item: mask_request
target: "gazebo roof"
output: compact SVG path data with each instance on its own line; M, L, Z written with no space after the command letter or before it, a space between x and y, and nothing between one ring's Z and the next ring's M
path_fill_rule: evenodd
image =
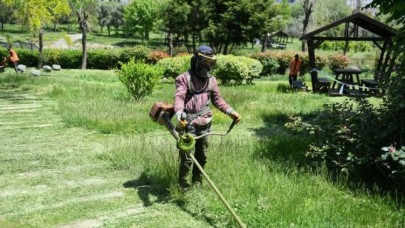
M312 39L325 40L383 40L380 38L390 38L396 35L394 29L378 21L363 14L358 12L325 26L304 35L299 39L304 40ZM330 37L322 36L316 36L319 34L329 29L340 25L345 23L351 23L355 25L371 32L380 37L349 37L347 34L343 37L338 37L328 36Z
M288 34L287 33L282 31L277 31L279 32L275 32L270 35L275 36L287 37L290 35Z

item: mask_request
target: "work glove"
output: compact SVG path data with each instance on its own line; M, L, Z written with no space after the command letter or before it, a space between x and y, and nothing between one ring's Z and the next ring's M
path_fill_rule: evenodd
M177 124L176 122L176 127L179 131L180 130L184 129L187 125L188 123L186 119L185 114L184 112L177 112L176 115L177 116L176 120Z
M240 122L241 118L240 114L235 111L232 111L229 115L235 122L236 124Z

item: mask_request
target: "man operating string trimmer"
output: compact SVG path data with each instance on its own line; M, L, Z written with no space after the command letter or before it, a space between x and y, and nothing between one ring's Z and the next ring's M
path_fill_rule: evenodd
M211 131L211 123L213 115L209 105L212 102L214 106L231 117L237 124L242 117L228 105L221 96L216 79L210 72L216 64L216 57L214 51L209 46L200 46L191 59L191 67L188 71L181 74L175 79L176 89L174 107L177 123L177 130L183 130L198 136L205 134ZM182 190L188 190L191 186L188 179L192 164L192 160L185 151L180 150L179 185ZM207 161L206 150L208 146L208 141L207 136L196 139L194 151L194 157L203 168ZM201 186L202 182L201 172L198 168L194 166L192 172L192 184Z

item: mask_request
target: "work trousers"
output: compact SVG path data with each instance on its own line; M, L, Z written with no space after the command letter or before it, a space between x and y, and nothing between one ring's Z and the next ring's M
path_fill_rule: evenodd
M297 75L289 75L289 84L291 88L293 86L292 82L295 81L297 81Z
M179 153L180 160L179 175L179 179L178 179L180 187L189 187L190 185L188 180L190 171L192 168L192 184L197 182L202 183L201 173L197 166L193 165L192 159L187 155L187 152L180 150ZM207 161L206 150L208 147L208 138L207 136L196 140L195 146L194 150L190 151L194 156L203 169ZM205 134L211 131L211 123L203 126L187 126L186 131L191 133L197 136Z

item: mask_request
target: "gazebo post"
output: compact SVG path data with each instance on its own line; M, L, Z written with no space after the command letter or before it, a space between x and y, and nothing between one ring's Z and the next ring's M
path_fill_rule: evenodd
M316 86L318 79L318 72L315 70L311 70L315 68L316 68L315 61L315 49L313 39L308 39L307 41L308 51L309 63L311 71L310 74L311 74L312 90L317 93L316 88L317 88Z

